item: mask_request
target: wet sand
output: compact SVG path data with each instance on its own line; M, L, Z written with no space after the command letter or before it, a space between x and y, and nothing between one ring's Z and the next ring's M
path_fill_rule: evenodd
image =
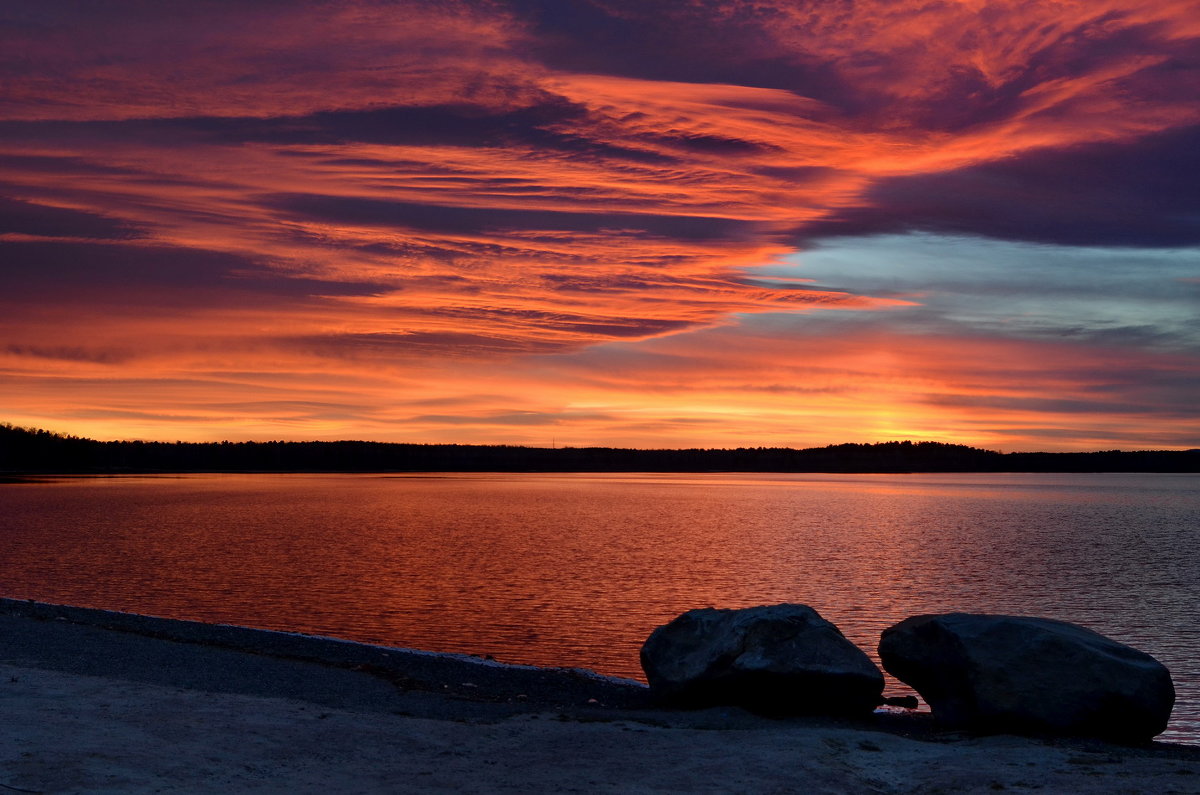
M415 791L516 792L990 792L994 791L1200 793L1200 748L1159 743L1134 748L1084 740L979 737L940 731L926 715L878 715L857 721L810 718L767 719L734 708L687 711L659 709L640 684L570 670L509 666L460 655L441 655L302 636L0 599L0 792L398 792Z

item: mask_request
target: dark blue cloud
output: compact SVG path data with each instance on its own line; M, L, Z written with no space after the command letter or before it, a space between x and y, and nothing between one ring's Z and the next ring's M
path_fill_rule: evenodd
M588 0L512 0L513 11L531 26L530 54L552 68L568 71L677 82L728 84L789 90L839 105L855 94L831 65L789 53L787 58L769 54L763 46L763 30L777 13L768 7L747 7L730 16L710 13L707 9L646 4L643 0L594 1Z
M704 134L665 133L638 136L639 140L683 150L696 154L713 156L766 153L780 150L778 146L736 138Z
M631 338L641 338L679 330L692 325L691 321L639 317L625 318L601 318L564 312L555 312L531 309L507 308L453 308L444 307L412 310L413 314L461 319L473 322L484 320L500 321L506 325L515 321L523 327L534 327L588 337L603 337L616 339Z
M200 305L218 302L252 303L273 295L287 299L335 295L370 295L393 289L384 285L361 282L329 282L275 272L261 262L227 253L177 247L65 242L7 242L0 243L0 303L51 302L76 300L90 303L143 304L149 300L188 305Z
M1007 240L1082 246L1173 247L1200 245L1200 126L1148 136L1131 144L1109 143L1065 149L1041 150L1016 158L939 174L883 180L868 192L863 207L847 209L831 219L802 229L802 239L915 231L975 235Z
M416 331L408 333L394 332L294 336L275 340L282 347L296 349L331 358L383 357L388 358L410 356L425 358L431 355L462 356L558 353L569 347L565 342L528 337L507 337L477 333L445 331Z
M1114 366L1107 362L1104 367L1089 367L1082 365L1071 369L1070 374L1079 384L1073 397L1063 397L1052 394L1024 396L998 395L931 395L926 398L927 403L941 406L1012 410L1066 415L1091 413L1119 416L1143 416L1148 415L1190 424L1200 417L1200 408L1194 398L1200 388L1200 377L1197 373L1145 368L1132 363Z
M1116 12L1080 22L1074 30L1054 31L1051 24L1043 32L1052 45L1028 47L1024 62L1012 65L1000 82L967 61L946 64L927 92L890 95L885 87L855 77L865 74L900 74L913 69L912 47L898 44L894 50L860 50L850 47L835 53L806 51L801 41L774 42L773 31L797 26L806 7L814 27L823 26L850 39L846 26L861 23L867 36L873 19L869 9L856 10L853 3L788 0L734 4L721 0L694 0L688 3L647 3L643 0L508 0L513 13L530 27L529 55L558 70L650 80L737 85L784 90L819 101L849 116L904 117L925 129L958 130L1007 118L1028 106L1031 90L1047 82L1093 74L1122 59L1141 60L1148 51L1164 57L1161 64L1124 79L1138 85L1137 93L1152 91L1154 82L1172 84L1168 70L1195 66L1188 43L1170 44L1157 24L1134 24ZM983 7L975 13L979 29L1006 30L1012 7ZM911 6L908 20L919 25L937 3ZM965 36L960 43L964 51L980 46L977 40ZM904 20L903 8L895 19Z
M475 233L510 230L547 230L561 232L597 233L613 229L631 229L654 235L697 241L730 240L742 239L751 233L753 224L728 218L611 212L593 212L454 206L311 194L284 194L260 198L262 202L273 209L297 218L322 222L364 224L394 228L411 228L440 233Z
M321 355L341 358L418 355L541 354L565 352L599 340L634 340L687 328L691 322L650 318L600 319L580 315L534 310L498 308L444 308L406 309L409 318L439 318L459 321L478 330L470 332L435 331L388 332L291 337L276 341L282 346L307 350ZM553 332L553 336L530 334L530 328ZM397 316L396 323L403 324L403 317Z
M93 140L134 141L171 148L186 143L301 145L338 145L354 143L421 146L428 145L475 147L522 147L569 153L578 156L646 163L672 163L677 159L648 146L658 143L689 151L746 151L758 148L758 144L713 136L664 136L660 139L647 138L647 149L623 146L588 136L587 109L560 96L542 92L523 107L503 111L467 102L440 105L319 112L304 116L246 117L191 116L174 118L89 121L34 121L0 122L0 141L36 138L67 143Z
M124 167L113 166L89 161L81 157L64 156L0 154L0 171L24 172L25 171L66 175L88 175L147 176L150 172ZM13 129L6 123L0 121L0 138L6 129L14 140L20 136L13 135ZM17 123L11 126L19 129L23 123Z
M103 239L124 239L138 236L137 230L131 226L118 220L95 214L76 210L55 207L8 198L0 195L0 234L12 233L46 237L57 237Z
M93 349L75 345L43 345L7 344L0 349L11 355L64 361L109 364L120 363L132 359L134 355L131 351L124 349Z

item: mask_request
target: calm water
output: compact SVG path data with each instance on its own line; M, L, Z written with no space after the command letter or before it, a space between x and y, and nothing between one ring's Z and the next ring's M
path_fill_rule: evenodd
M1168 738L1200 744L1200 475L299 475L291 474L63 479L44 483L0 485L0 595L159 615L331 635L375 643L481 654L512 662L583 667L639 679L638 648L650 630L682 611L706 605L730 607L789 601L809 603L873 656L880 630L912 614L957 610L1038 615L1077 622L1149 652L1170 667L1179 695ZM887 692L904 691L892 680Z

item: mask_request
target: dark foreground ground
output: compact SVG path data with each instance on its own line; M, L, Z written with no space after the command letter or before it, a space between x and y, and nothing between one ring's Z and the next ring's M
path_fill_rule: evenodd
M1134 748L1089 741L970 736L939 731L926 715L881 715L859 721L761 718L736 709L678 711L655 708L641 685L573 671L502 665L470 657L430 654L286 634L0 599L0 792L690 792L913 793L994 791L1200 793L1200 748L1157 743Z

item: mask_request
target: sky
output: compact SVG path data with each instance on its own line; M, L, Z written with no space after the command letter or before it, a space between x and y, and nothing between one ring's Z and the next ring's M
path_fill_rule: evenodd
M1200 0L334 0L105 0L0 4L0 421L102 439L330 439L577 446L696 447L810 446L909 439L961 443L1000 451L1200 448Z

